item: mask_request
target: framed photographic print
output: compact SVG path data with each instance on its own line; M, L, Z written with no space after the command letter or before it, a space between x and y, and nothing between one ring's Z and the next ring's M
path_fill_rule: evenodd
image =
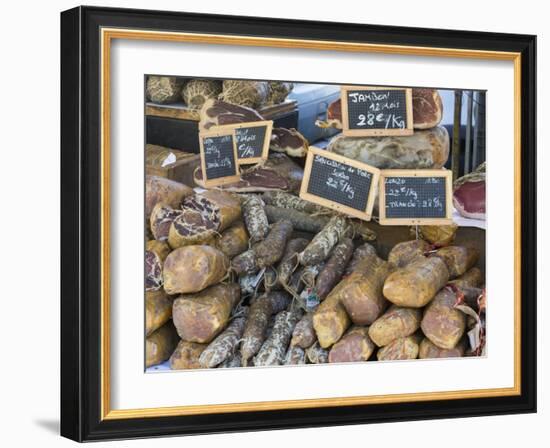
M86 7L80 7L61 13L62 324L61 434L82 441L536 412L536 203L535 36Z

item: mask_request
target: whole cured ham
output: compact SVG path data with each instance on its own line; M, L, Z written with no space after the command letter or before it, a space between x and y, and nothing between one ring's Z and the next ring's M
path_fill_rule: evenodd
M432 129L415 131L411 136L358 137L350 137L340 134L333 138L329 144L326 150L363 162L381 169L423 169L442 168L448 159L449 153L449 138L447 130L443 127L436 127Z
M485 162L474 171L456 180L454 184L453 199L453 205L463 217L474 219L485 220L486 214L486 209Z
M412 89L413 114L414 120L414 129L428 129L437 126L441 121L443 113L443 105L441 97L438 91L434 89Z

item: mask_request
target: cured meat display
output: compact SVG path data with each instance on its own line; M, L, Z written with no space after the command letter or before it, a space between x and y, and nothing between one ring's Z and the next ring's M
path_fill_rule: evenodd
M485 318L487 311L485 231L478 222L485 218L485 163L469 174L444 184L436 196L395 183L402 210L417 204L445 201L457 208L453 218L437 220L425 216L408 222L387 223L375 204L372 214L355 214L359 194L374 186L373 198L377 196L383 182L368 184L369 176L352 185L348 173L358 174L365 165L382 170L411 170L417 178L436 186L440 171L423 174L423 170L444 170L450 155L450 134L442 124L444 96L436 89L412 88L413 135L348 136L335 130L342 128L342 103L333 96L324 103L326 119L316 111L312 122L333 132L316 141L308 141L304 123L285 123L290 105L299 102L301 121L308 113L293 83L278 81L183 79L164 77L147 78L147 101L166 104L176 100L195 115L195 138L224 126L273 120L273 126L263 127L270 131L268 156L237 162L239 175L216 187L206 189L202 174L207 162L191 170L186 183L160 176L145 177L144 323L146 367L161 370L253 368L257 367L338 369L329 364L484 356L487 337ZM347 207L332 207L331 197L302 194L315 181L323 184L319 192L349 193ZM324 149L332 154L321 176L312 174L311 159ZM385 177L399 180L399 171ZM279 106L283 118L273 115Z

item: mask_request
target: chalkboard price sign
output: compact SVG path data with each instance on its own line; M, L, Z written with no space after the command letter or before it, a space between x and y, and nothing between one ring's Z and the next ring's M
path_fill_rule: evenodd
M208 187L212 187L238 181L240 178L238 170L236 144L233 130L217 131L199 134L201 165L204 186Z
M398 135L413 135L412 88L395 88L344 86L341 89L342 116L343 134L351 136L375 136Z
M216 130L222 130L233 129L235 137L237 149L237 164L248 164L255 163L267 159L269 151L269 146L272 132L273 120L265 121L241 123L233 125L216 126Z
M380 170L369 165L314 147L309 147L300 194L301 198L367 221L371 219L372 210L379 179Z
M452 220L452 172L447 170L382 170L380 178L380 224L387 225L418 225L422 224L437 225L450 224Z

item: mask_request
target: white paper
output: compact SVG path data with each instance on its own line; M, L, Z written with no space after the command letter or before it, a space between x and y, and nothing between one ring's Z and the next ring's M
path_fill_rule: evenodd
M112 48L112 213L111 305L112 351L112 407L116 409L355 396L512 387L514 378L514 259L512 242L514 235L513 181L514 175L513 142L513 62L314 51L154 42L114 41ZM144 373L143 248L143 205L144 167L141 153L144 147L143 84L146 73L202 77L239 78L391 85L400 85L476 89L487 89L487 157L488 161L487 196L487 284L490 298L488 321L488 357L472 358L307 366Z

